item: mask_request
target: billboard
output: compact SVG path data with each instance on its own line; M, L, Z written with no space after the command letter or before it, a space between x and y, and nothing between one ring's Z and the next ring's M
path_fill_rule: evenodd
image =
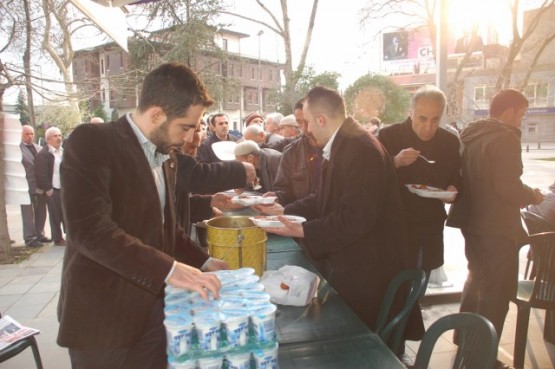
M426 26L421 28L400 30L382 34L382 48L381 67L382 71L392 73L422 73L433 72L435 69L435 59L429 30ZM475 34L472 38L467 32L456 39L453 34L448 36L448 55L454 57L458 54L463 56L466 51L470 49L473 53L482 51L483 45L482 38Z

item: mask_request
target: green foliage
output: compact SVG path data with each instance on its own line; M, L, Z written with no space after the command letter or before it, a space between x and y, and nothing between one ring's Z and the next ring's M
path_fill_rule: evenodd
M30 120L30 113L29 108L27 104L27 100L26 95L23 90L19 90L17 101L15 109L17 113L18 113L20 117L20 121L22 125L29 124Z
M370 116L365 116L361 109L360 102L365 100L360 98L366 93L369 94L380 95L374 100L380 100L381 104L376 104L376 108L379 117L384 123L388 124L401 122L406 118L409 106L410 98L410 94L405 90L391 81L388 77L379 75L368 74L361 77L346 89L344 96L348 112L352 113L354 118L362 122L366 121ZM357 100L359 104L356 104Z
M339 86L338 78L340 78L340 74L336 72L331 72L327 71L317 75L313 66L306 66L299 76L294 92L294 100L295 102L301 99L313 88L317 86L325 86L333 89L338 90ZM293 107L288 103L287 98L284 94L279 91L275 91L271 96L276 101L281 108L277 110L286 115L293 113L292 109Z
M92 116L94 117L98 117L102 118L105 122L109 120L107 115L105 111L104 110L102 105L100 105L93 111Z
M64 134L71 131L76 126L81 123L81 117L79 116L79 112L72 108L65 102L52 102L43 106L41 111L39 128L37 126L37 137L40 137L43 129L46 129L51 126L57 126Z
M113 109L112 110L111 115L111 119L109 120L114 121L115 121L119 119L119 113L117 109L115 108Z

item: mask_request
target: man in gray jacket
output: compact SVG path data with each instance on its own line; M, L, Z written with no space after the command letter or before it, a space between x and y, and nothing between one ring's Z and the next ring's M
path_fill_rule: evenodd
M37 188L37 182L35 172L35 158L41 149L41 147L33 142L35 134L33 127L25 124L22 128L22 139L20 146L22 153L22 163L25 169L27 182L29 188L30 204L20 205L22 218L24 242L28 247L40 247L44 243L52 241L45 236L44 229L46 218L46 200L43 192Z
M528 107L528 101L521 92L511 89L501 91L494 96L490 105L490 118L471 123L461 134L461 141L463 146L462 161L463 186L461 196L451 207L447 225L460 228L465 239L465 251L468 261L468 276L462 293L460 311L477 313L491 320L500 338L511 298L516 293L518 248L526 236L521 224L520 215L520 208L532 204L539 204L544 198L538 189L533 189L523 184L520 179L523 169L521 156L520 131L521 121ZM508 368L505 364L498 361L495 368Z
M236 144L234 152L237 161L252 163L256 170L258 183L254 184L253 189L261 193L272 191L276 175L281 158L281 152L268 148L260 148L256 142L250 140L246 140ZM261 188L257 186L258 184Z

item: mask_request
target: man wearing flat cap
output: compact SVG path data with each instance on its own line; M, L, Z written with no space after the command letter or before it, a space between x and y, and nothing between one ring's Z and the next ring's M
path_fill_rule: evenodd
M301 132L300 126L295 117L296 116L292 114L286 116L280 121L279 128L279 134L284 138L272 144L268 143L266 146L282 153L286 146L287 146L294 141L300 136Z
M263 187L256 190L257 192L264 193L273 190L273 186L281 158L281 152L268 148L260 148L258 144L251 140L246 140L236 144L234 152L236 160L253 164L256 170L257 176L260 180L259 184Z
M263 122L263 118L262 115L256 112L252 112L254 113L251 113L244 118L244 128L245 128L251 125L256 124L260 126L262 126Z

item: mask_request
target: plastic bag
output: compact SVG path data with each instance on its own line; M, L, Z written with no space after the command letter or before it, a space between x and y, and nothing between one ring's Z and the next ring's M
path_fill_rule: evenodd
M271 302L278 304L296 306L305 306L309 304L311 300L316 294L320 280L317 275L301 267L286 265L277 270L265 271L260 281L265 286L265 290L271 297Z

